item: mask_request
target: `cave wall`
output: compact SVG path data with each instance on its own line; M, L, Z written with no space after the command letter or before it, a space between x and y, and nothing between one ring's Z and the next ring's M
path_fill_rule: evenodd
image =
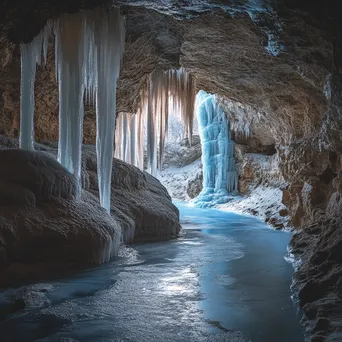
M183 1L173 1L170 9L161 1L118 1L122 6L127 28L126 45L118 87L118 111L135 112L148 75L154 70L184 67L195 77L198 89L219 95L220 103L234 126L235 133L244 155L240 156L243 187L248 191L249 182L257 181L268 187L278 187L282 192L282 198L292 226L302 229L292 242L293 251L302 257L303 262L296 275L300 303L304 310L314 341L324 341L329 334L331 341L341 341L341 302L335 299L341 297L340 286L336 288L336 284L342 284L342 263L337 251L341 251L342 193L342 139L340 134L342 125L342 2L335 0L320 1L304 0L273 0L274 11L265 15L259 13L256 21L245 11L223 11L226 2L208 0L197 3L208 5L206 10L198 10ZM18 137L20 97L20 66L19 43L31 41L43 27L48 19L55 19L62 13L88 9L108 1L102 0L71 0L67 3L55 0L14 0L0 2L0 133L13 137ZM36 99L35 136L37 141L56 141L58 137L58 93L54 67L53 46L51 41L47 65L39 68L36 83ZM95 142L95 113L91 107L86 107L84 127L84 143ZM276 36L280 54L272 55L265 50L268 44L267 30L274 27L277 18ZM273 155L266 157L268 168L261 168L254 153L268 155L272 149ZM247 140L238 138L247 126L251 133ZM230 1L231 5L248 1ZM137 7L140 3L149 8ZM271 184L264 183L271 177Z
M255 149L251 152L262 153L269 146L276 149L282 176L288 184L284 198L297 228L315 220L315 213L325 209L330 197L335 192L340 170L339 153L341 145L340 131L342 123L341 108L341 83L339 73L341 69L341 34L338 22L340 14L332 2L320 10L304 1L294 2L287 0L277 1L276 11L281 25L278 36L281 51L277 56L270 55L265 49L268 39L264 29L266 17L256 22L245 12L233 14L219 9L195 14L183 10L180 4L175 11L166 14L160 10L129 5L129 0L121 9L126 18L126 46L118 88L118 111L135 112L138 107L141 93L144 89L148 75L154 70L184 67L195 77L197 88L219 95L221 104L237 131L247 125L251 135L246 145ZM62 13L90 9L103 1L77 1L64 4L53 1L28 1L23 5L18 1L2 5L0 33L0 132L11 137L18 137L20 114L20 66L19 41L27 42L34 37L49 19L53 19ZM39 67L35 86L36 100L35 137L37 141L56 141L58 137L58 89L55 76L54 57L54 43L50 43L47 65ZM94 108L87 105L84 122L84 143L94 143L96 133ZM182 20L174 16L175 12L183 14Z

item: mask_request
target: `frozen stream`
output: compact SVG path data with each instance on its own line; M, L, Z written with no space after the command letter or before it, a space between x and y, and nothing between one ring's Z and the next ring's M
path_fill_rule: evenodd
M174 241L138 244L123 250L119 259L75 276L0 292L0 341L66 341L70 342L149 341L206 341L303 342L304 338L296 309L290 298L290 286L293 269L284 259L290 234L272 230L255 218L209 209L192 208L179 204L183 228L182 237Z

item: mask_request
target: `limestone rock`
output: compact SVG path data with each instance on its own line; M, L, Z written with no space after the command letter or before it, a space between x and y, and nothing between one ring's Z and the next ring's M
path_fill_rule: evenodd
M95 150L94 146L86 146L83 155L83 190L79 186L75 178L54 159L55 150L47 146L36 145L49 152L28 152L7 147L16 144L14 140L1 137L0 141L4 143L0 152L0 281L1 285L17 281L28 281L44 276L49 276L67 272L73 269L87 267L109 261L117 255L122 236L125 243L146 239L163 239L177 236L180 228L178 209L173 206L166 190L156 179L134 167L117 160L113 164L114 169L112 191L111 216L99 205L97 183Z
M201 144L200 139L198 135L194 135L193 137L191 146L190 147L188 139L184 139L177 143L172 143L168 144L165 148L164 160L163 165L164 168L171 167L176 167L180 168L189 165L200 158L202 153L201 148Z
M202 191L203 185L203 173L204 172L201 171L197 172L194 178L189 180L188 183L187 192L188 196L192 199L197 197L200 193Z

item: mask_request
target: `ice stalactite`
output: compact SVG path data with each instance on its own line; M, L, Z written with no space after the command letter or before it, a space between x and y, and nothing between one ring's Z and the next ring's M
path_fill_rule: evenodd
M51 33L51 24L49 21L44 29L31 43L25 44L21 44L20 48L21 54L21 94L20 117L20 139L19 137L20 148L26 150L34 150L34 113L35 107L34 88L36 73L36 64L41 65L42 55L43 53L44 61L46 62L49 37Z
M170 85L171 93L173 97L173 108L179 112L184 125L185 137L189 138L189 142L191 145L193 126L194 114L195 98L196 94L194 81L190 74L187 73L183 67L178 70L173 70L169 71L169 81Z
M203 181L203 190L194 202L199 205L206 206L226 202L229 198L229 193L237 192L238 188L238 175L235 164L234 153L234 143L231 139L231 134L228 120L225 114L217 104L215 96L202 91L197 94L196 105L196 110L202 147Z
M55 37L56 70L59 87L59 129L58 158L59 162L78 178L80 177L81 167L81 151L83 132L84 102L84 97L86 65L86 48L89 38L87 34L85 17L82 12L77 14L67 14L61 17L55 25L54 29Z
M114 156L115 158L123 160L123 155L122 151L123 149L122 145L123 137L123 113L118 113L116 120L115 131L115 145Z
M142 96L142 103L147 102L147 106L142 105L141 108L146 108L147 126L147 164L148 170L152 175L156 175L157 165L161 170L162 166L165 142L168 126L168 121L169 115L181 116L185 129L185 134L191 143L194 113L195 93L195 86L194 81L191 76L182 68L179 70L171 70L166 72L160 71L156 71L150 75L149 82L145 96Z
M56 38L56 67L59 85L59 108L60 112L58 160L70 171L80 178L81 162L81 151L83 132L84 100L96 104L97 130L97 136L96 140L100 201L102 206L109 212L110 206L110 191L114 138L116 103L116 88L122 54L124 46L124 23L118 8L106 12L103 8L92 12L81 12L77 14L67 14L61 17L55 25L54 30Z
M46 60L49 37L52 27L55 35L55 51L56 69L59 88L59 136L58 159L62 165L79 178L81 170L81 156L83 131L84 101L95 103L97 120L97 137L96 142L100 200L102 206L108 211L110 210L110 196L116 108L116 90L125 38L125 32L124 21L118 8L107 10L103 8L90 12L85 11L74 14L64 14L58 21L48 24L42 32L29 44L22 44L21 48L22 60L21 109L21 121L20 144L22 148L33 149L34 82L36 67L36 63L40 64L42 52L45 60Z
M93 23L94 40L90 50L95 54L94 63L96 72L94 73L93 86L96 90L97 135L96 143L98 170L98 178L100 198L101 205L109 212L110 206L112 161L114 150L115 116L116 118L116 95L117 81L119 77L121 59L123 54L125 39L125 25L119 9L114 9L110 11L99 10L95 16Z
M139 160L139 156L138 152L141 145L139 140L141 131L141 117L138 112L135 116L135 114L125 113L119 113L116 120L115 139L115 150L114 155L115 157L133 165L139 167L140 163L142 165Z
M124 113L120 113L116 121L115 157L123 160L144 170L144 130L146 127L146 147L147 169L152 175L156 175L157 167L161 170L163 159L166 135L167 135L169 115L179 117L182 121L185 129L184 135L191 140L194 116L195 92L195 84L193 78L182 68L179 70L170 70L165 72L158 70L152 73L147 81L146 88L142 91L140 105L136 114Z
M145 89L142 93L140 106L136 114L129 116L129 114L120 114L117 121L117 135L122 135L122 144L117 140L115 156L142 169L144 168L144 129L146 125L146 145L147 169L152 175L156 175L157 167L161 169L163 160L165 141L168 129L168 125L169 115L177 116L182 120L184 127L184 135L191 141L194 115L195 93L195 86L193 78L182 68L179 70L170 70L165 72L158 70L152 73L149 78Z
M144 170L144 123L143 108L139 108L139 109L136 115L137 115L137 130L136 151L136 160L137 164L136 166L140 168L142 170Z

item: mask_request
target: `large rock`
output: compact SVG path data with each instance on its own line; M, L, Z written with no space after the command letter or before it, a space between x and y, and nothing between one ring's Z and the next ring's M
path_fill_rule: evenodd
M189 197L189 198L193 199L197 197L199 195L203 188L203 171L201 170L197 172L194 177L189 179L187 189L187 193Z
M341 212L342 204L340 198L333 196L332 200L339 209L333 217L322 217L322 219L294 236L291 242L292 250L296 257L301 259L298 270L295 274L294 289L298 294L299 303L305 314L305 324L308 331L313 334L312 341L341 341L342 333L342 253L341 255L342 245Z
M75 178L54 159L55 149L41 145L36 147L48 150L44 152L28 152L10 148L16 145L15 141L1 137L0 166L0 285L63 273L70 270L99 264L113 259L117 254L120 243L128 243L144 239L163 239L177 236L180 228L178 209L173 206L166 190L155 178L116 159L113 164L114 169L112 189L111 216L100 206L98 198L95 148L87 145L84 150L83 174L82 176L84 188L80 188Z
M197 135L192 136L192 143L190 146L188 139L182 139L180 142L168 143L165 148L164 159L163 164L163 168L174 167L181 168L191 164L197 160L201 158L202 153L200 137Z
M178 209L172 203L171 198L166 189L159 181L148 173L126 163L118 159L114 159L113 164L111 204L111 213L113 217L120 220L123 230L123 234L125 243L129 243L133 241L169 238L176 237L180 229ZM83 147L83 180L84 188L98 197L97 168L95 146L88 145Z

